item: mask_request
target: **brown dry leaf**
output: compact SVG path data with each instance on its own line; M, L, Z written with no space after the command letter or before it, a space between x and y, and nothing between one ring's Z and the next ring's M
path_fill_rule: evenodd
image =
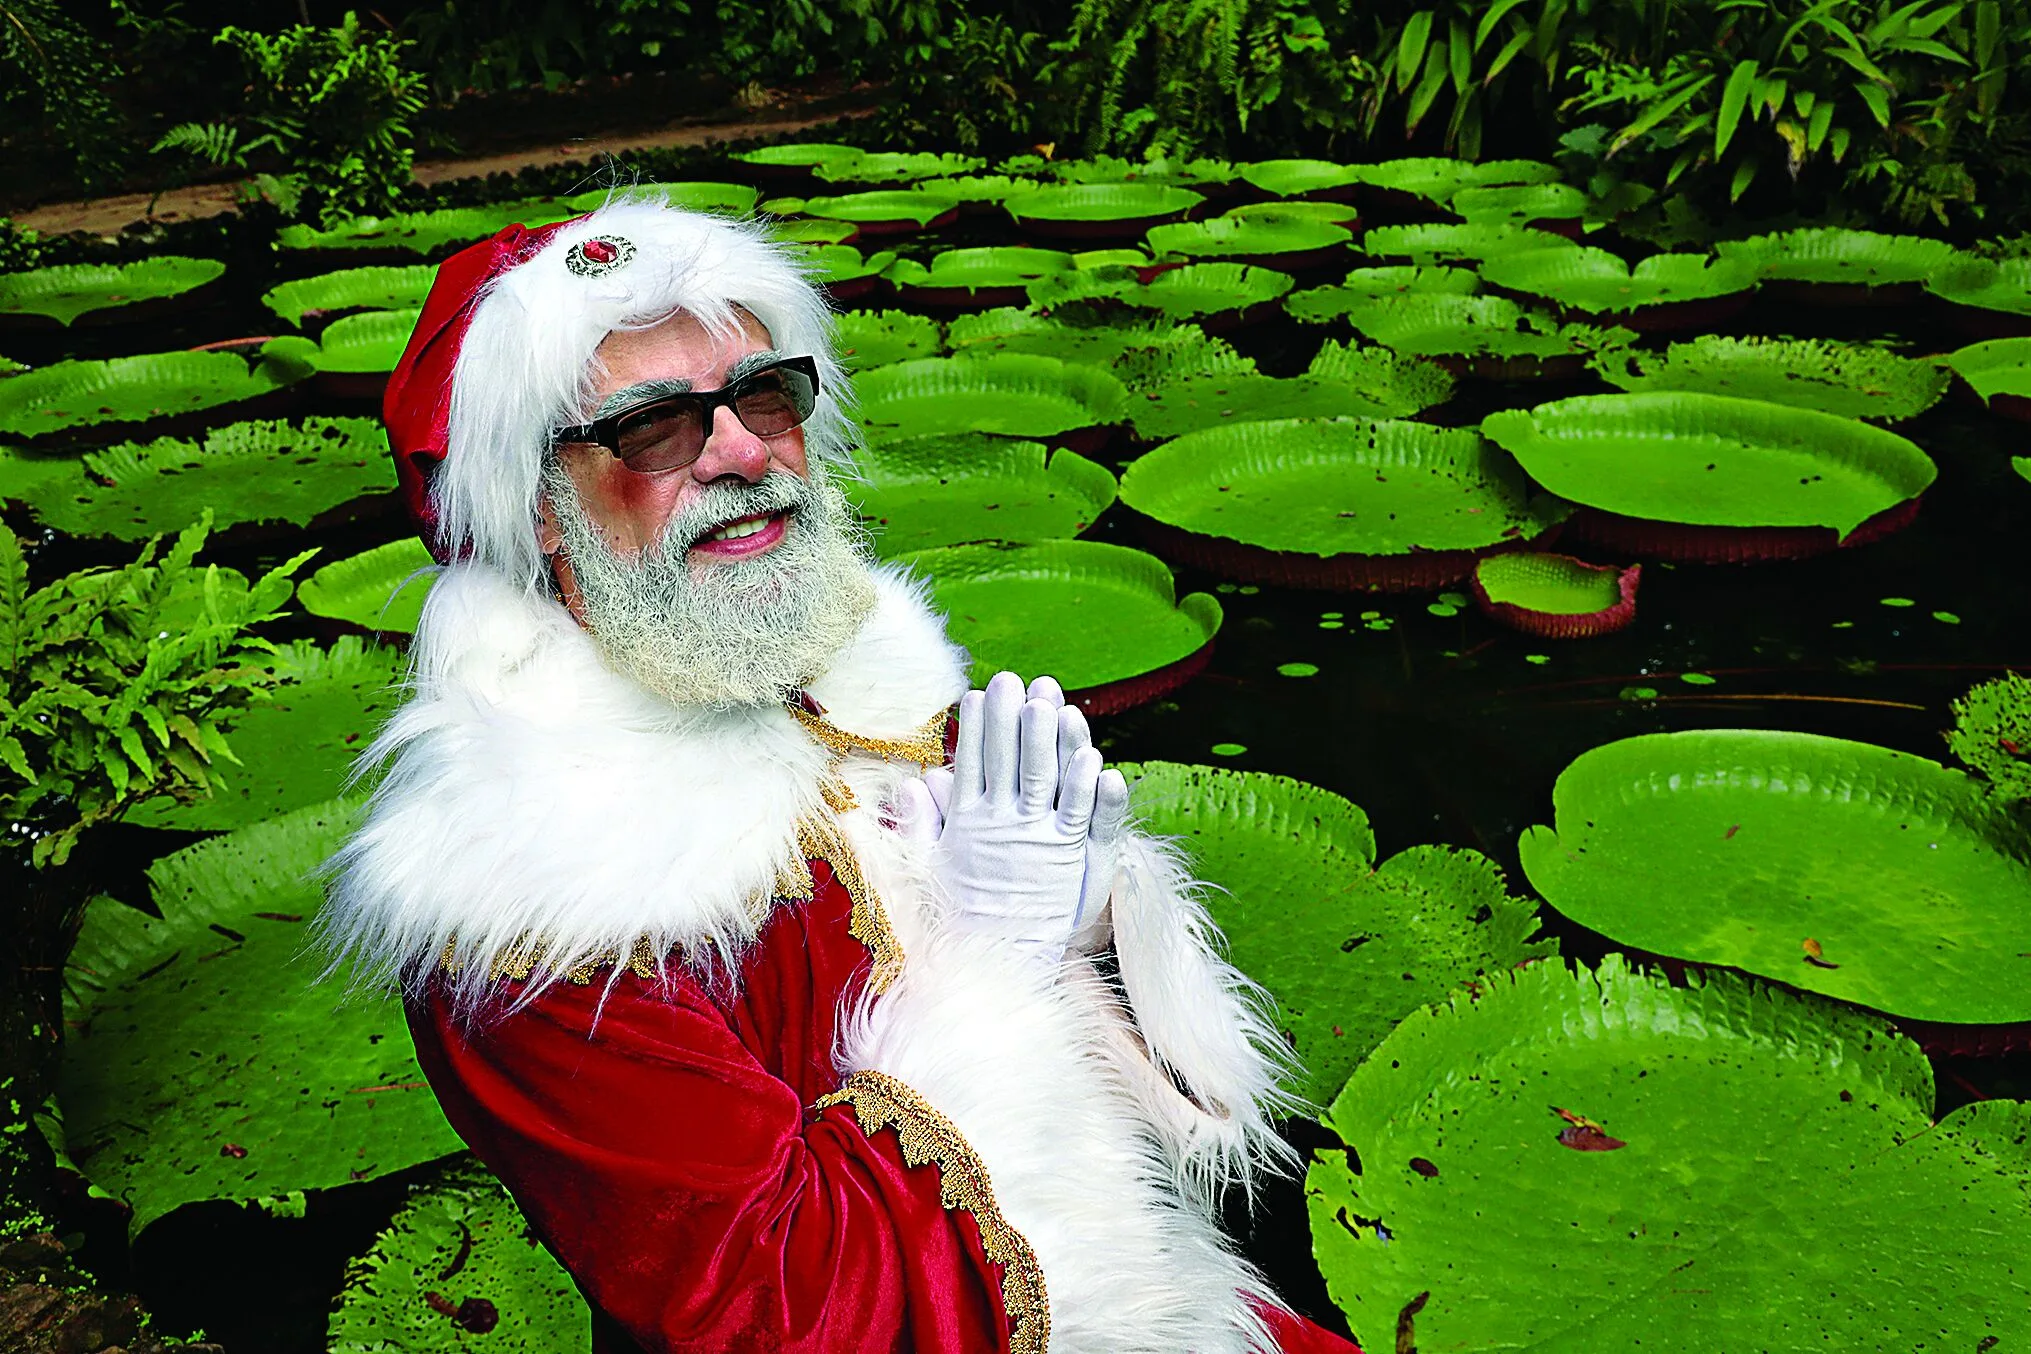
M1840 964L1823 959L1823 947L1816 939L1809 937L1803 941L1804 961L1815 966L1830 969L1840 968Z

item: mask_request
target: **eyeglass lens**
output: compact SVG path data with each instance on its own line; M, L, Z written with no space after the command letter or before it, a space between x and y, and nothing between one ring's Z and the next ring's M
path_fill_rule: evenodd
M631 471L650 472L680 468L697 460L709 436L709 423L718 403L728 404L747 431L762 437L780 436L803 424L815 407L815 384L805 372L787 366L759 371L735 383L728 391L669 397L623 418L617 429L618 456Z

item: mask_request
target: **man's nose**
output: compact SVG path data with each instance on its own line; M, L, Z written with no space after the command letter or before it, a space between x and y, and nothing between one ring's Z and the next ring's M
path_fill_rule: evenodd
M767 473L770 457L768 444L742 424L731 407L721 406L713 411L713 422L705 445L693 468L694 477L703 484L731 476L749 483L757 482Z

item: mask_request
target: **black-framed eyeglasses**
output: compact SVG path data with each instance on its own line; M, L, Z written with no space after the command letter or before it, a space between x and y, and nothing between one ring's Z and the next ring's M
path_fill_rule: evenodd
M695 462L702 453L719 407L729 407L747 430L760 437L780 436L803 424L814 412L819 386L815 359L809 356L785 358L753 370L722 389L652 397L589 423L557 430L554 441L603 445L631 471L651 473L680 469Z

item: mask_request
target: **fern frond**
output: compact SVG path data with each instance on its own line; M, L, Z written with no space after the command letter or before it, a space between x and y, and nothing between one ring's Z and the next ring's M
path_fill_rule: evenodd
M179 152L221 167L239 167L244 164L245 152L238 144L239 128L227 123L203 123L189 122L174 127L151 147L151 154L166 151Z

